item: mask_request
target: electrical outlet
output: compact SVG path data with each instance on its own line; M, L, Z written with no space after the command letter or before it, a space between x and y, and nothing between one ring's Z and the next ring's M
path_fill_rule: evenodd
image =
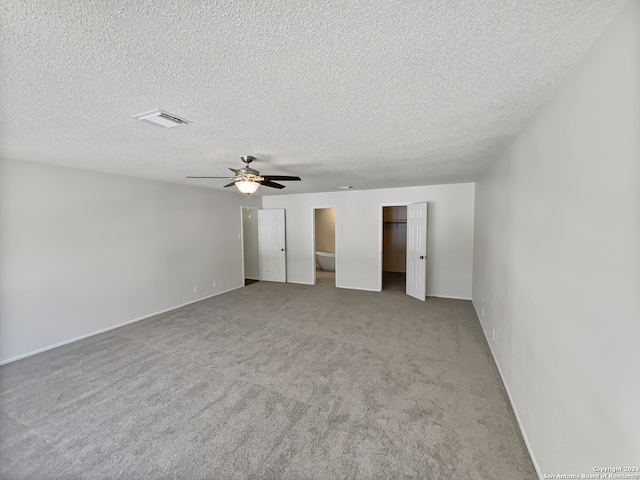
M216 288L216 281L213 281L212 283L212 287L215 288Z
M197 285L193 287L193 291L194 293L198 293L198 289L199 290Z
M484 307L482 307L481 310L481 316L485 317L484 316Z
M495 340L495 329L492 329L492 340Z

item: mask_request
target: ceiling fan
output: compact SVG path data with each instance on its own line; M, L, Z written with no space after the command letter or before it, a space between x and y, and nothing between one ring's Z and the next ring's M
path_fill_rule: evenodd
M299 181L302 179L297 176L271 175L260 175L259 171L249 167L249 164L256 159L252 156L244 156L240 159L247 165L239 170L228 168L235 173L234 177L189 176L185 177L192 179L223 179L233 180L232 182L224 186L224 188L235 185L239 191L248 195L255 192L260 185L278 189L282 189L286 187L272 180L285 181Z

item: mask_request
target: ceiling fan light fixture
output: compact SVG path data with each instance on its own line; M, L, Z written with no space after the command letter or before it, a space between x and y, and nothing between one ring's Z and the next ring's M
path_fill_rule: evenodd
M298 176L280 175L260 175L260 172L249 167L249 164L256 159L251 156L240 157L246 166L240 169L228 168L235 174L233 177L201 176L187 176L188 179L219 179L223 178L228 180L232 180L232 182L224 186L224 188L231 187L235 184L239 191L248 195L255 192L261 186L278 189L282 189L286 186L275 181L299 181L302 179Z
M235 183L235 184L239 191L248 195L253 193L257 190L261 183L255 181L247 180L243 180Z

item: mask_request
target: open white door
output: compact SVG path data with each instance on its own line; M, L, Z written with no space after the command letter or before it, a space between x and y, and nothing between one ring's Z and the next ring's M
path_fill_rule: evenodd
M427 203L419 203L407 205L407 237L406 260L406 294L423 301L426 299L426 259L427 237Z
M286 282L286 259L285 228L285 213L284 209L266 209L258 211L259 265L260 263L260 279L263 281Z

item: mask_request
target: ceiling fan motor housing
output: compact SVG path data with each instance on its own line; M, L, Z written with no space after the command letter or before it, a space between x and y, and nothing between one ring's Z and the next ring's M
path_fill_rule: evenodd
M245 167L237 171L245 175L250 175L259 176L259 171L256 170L249 167Z
M247 165L238 171L245 175L250 175L259 176L259 171L256 170L249 167L249 164L255 160L255 157L251 156L243 156L242 155L241 160Z

